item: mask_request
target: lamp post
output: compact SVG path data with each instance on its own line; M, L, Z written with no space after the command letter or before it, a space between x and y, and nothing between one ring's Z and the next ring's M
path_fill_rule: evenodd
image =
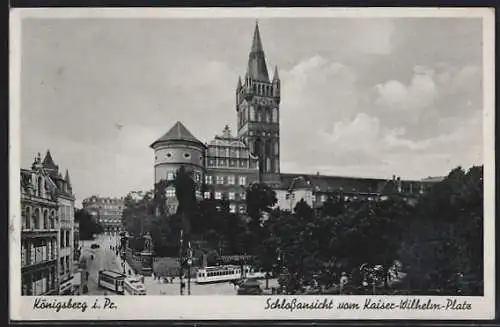
M191 274L192 256L192 251L190 242L188 242L187 262L188 268L188 295L191 295Z
M180 240L179 259L179 269L180 287L180 295L183 295L183 252L183 231L181 228L180 235Z

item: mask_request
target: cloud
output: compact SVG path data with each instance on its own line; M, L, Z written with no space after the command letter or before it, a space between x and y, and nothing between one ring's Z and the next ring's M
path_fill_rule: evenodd
M414 178L443 173L454 165L481 161L481 111L482 107L481 20L447 19L280 18L261 20L261 32L267 59L281 67L282 97L280 110L281 136L281 171L286 172L319 172L339 175L385 177L395 173ZM238 74L244 74L254 25L253 19L234 19L62 20L29 20L23 25L22 92L22 142L23 167L29 167L35 153L50 148L57 163L69 169L79 199L95 193L119 196L135 189L149 189L152 185L153 171L151 142L162 135L179 119L200 141L208 141L228 123L235 130L235 90Z
M443 126L440 121L447 118L456 117L466 120L471 113L482 108L481 83L481 73L477 65L466 65L460 68L447 64L436 64L434 68L420 65L414 66L411 81L407 85L398 80L391 80L378 84L374 88L375 92L374 99L374 113L384 121L384 125L393 127L404 126L406 135L413 139L430 138L444 132L449 132L453 125Z
M410 83L406 86L402 82L395 80L391 80L381 84L376 85L375 87L379 94L379 96L376 100L376 105L384 105L393 110L398 111L411 111L409 110L418 111L423 110L433 104L437 96L438 90L433 77L434 71L421 66L416 66L414 69L414 74Z

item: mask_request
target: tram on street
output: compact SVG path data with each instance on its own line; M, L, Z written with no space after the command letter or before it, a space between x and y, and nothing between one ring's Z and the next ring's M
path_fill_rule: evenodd
M125 295L147 295L146 290L143 283L141 282L140 278L136 277L127 277L124 281L124 282L123 286Z
M124 281L127 276L121 273L109 270L101 270L98 274L98 286L112 291L117 294L124 295Z

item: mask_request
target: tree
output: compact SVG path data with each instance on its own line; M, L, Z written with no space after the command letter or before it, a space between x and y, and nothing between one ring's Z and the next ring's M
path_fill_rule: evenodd
M256 183L250 185L246 193L246 197L247 213L251 220L250 223L251 229L256 230L261 226L263 218L263 213L271 213L274 206L277 202L276 194L275 191L266 184L262 183Z
M86 240L93 239L93 234L99 234L103 232L103 227L96 221L92 217L87 210L83 209L75 209L75 221L77 221L79 225L79 236L81 240Z
M436 289L452 294L460 292L465 295L478 295L483 294L483 167L473 167L466 172L459 167L451 171L444 180L434 186L419 202L416 209L415 219L408 225L405 235L405 240L401 246L401 255L408 268L409 277L408 279L409 287L419 290Z
M184 235L189 239L191 232L191 217L194 212L197 206L196 197L196 185L190 174L186 171L184 166L181 166L177 172L174 184L175 186L175 192L178 203L177 214L181 216Z

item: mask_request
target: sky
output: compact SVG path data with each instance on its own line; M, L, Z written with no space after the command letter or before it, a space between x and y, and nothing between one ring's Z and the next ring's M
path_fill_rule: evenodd
M482 119L483 101L482 72L482 26L479 18L334 18L259 18L259 27L270 74L278 66L282 89L280 112L281 171L288 173L314 173L366 177L416 179L444 175L457 166L467 167L483 163ZM125 196L129 191L152 189L154 152L148 146L179 120L200 140L208 142L228 124L236 132L235 90L238 76L244 76L256 19L244 18L191 19L52 19L28 18L22 23L21 94L21 166L29 169L37 152L44 154L48 148L63 174L68 168L78 204L87 196Z

